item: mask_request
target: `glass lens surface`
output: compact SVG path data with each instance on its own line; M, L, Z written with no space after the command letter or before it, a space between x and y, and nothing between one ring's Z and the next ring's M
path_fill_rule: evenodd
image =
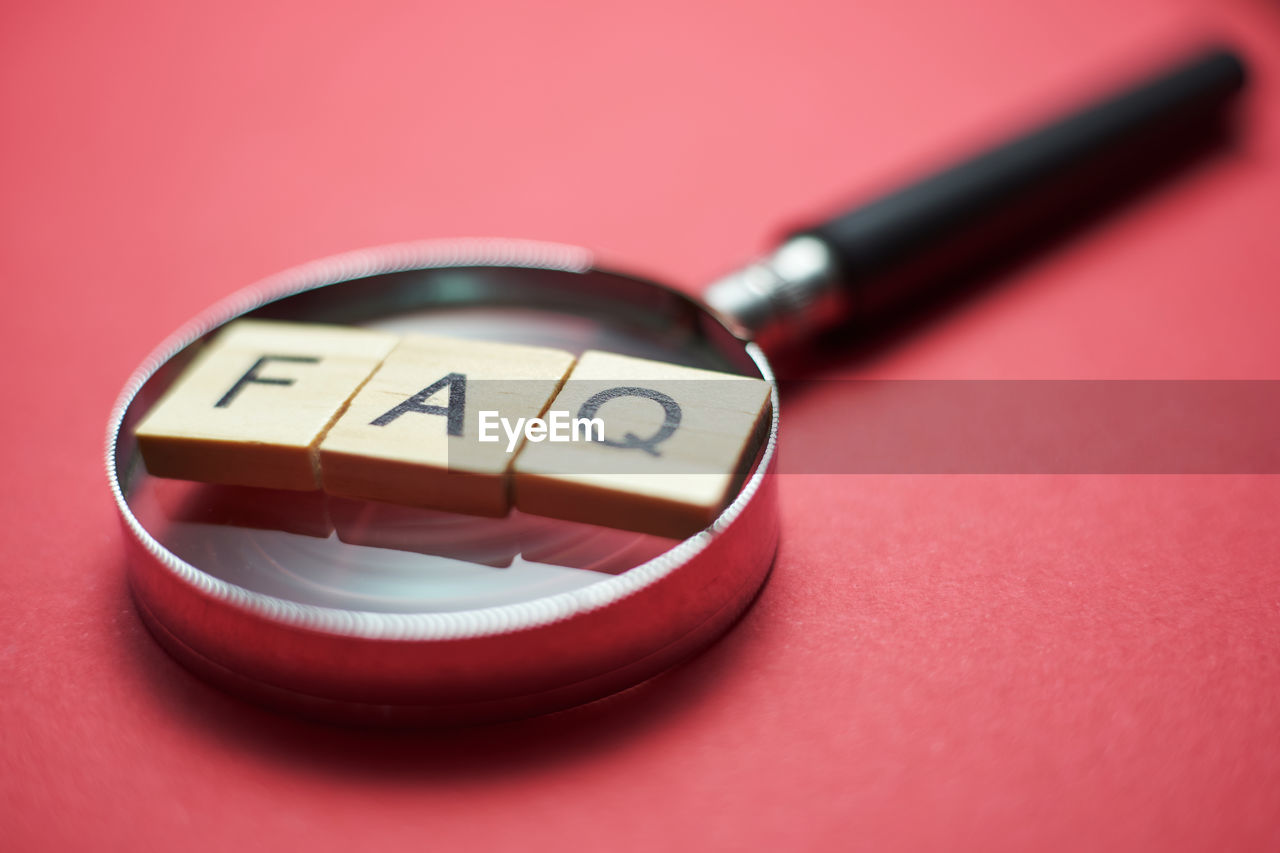
M117 448L117 473L134 516L160 544L197 569L247 590L303 604L360 611L414 613L463 611L526 601L584 587L647 562L678 544L671 539L512 512L504 518L484 518L324 495L216 485L158 478L148 474L139 459L132 428L184 368L197 346L193 345L167 363L148 381L127 412ZM704 368L759 375L740 344L686 299L653 284L607 273L482 267L460 267L390 273L332 285L281 299L246 315L261 318L346 324L404 334L412 332L550 346L577 352L599 349Z

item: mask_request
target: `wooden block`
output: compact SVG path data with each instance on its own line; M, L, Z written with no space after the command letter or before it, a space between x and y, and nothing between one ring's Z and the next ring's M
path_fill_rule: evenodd
M551 412L565 411L573 418L598 418L603 421L604 441L527 444L516 461L514 483L515 506L523 512L678 538L690 535L713 522L744 475L764 433L770 401L770 384L760 379L690 368L591 350L582 356L550 408Z
M348 400L396 344L395 335L349 327L250 320L231 323L197 358L139 425L136 434L146 467L152 475L224 484L294 490L319 489L316 451L320 439Z
M571 353L547 348L413 335L403 338L320 444L320 462L324 488L329 494L486 516L504 516L510 507L509 470L520 442L509 451L506 435L488 443L479 440L479 412L494 411L514 424L519 419L541 416L575 360Z

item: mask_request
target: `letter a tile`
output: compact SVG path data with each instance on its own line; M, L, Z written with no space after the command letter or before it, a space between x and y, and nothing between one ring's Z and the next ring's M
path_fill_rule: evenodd
M556 349L428 336L407 335L355 397L320 445L320 464L325 491L335 495L486 516L504 516L510 507L509 469L523 441L523 432L512 441L497 419L504 418L511 424L541 415L575 360L572 354ZM491 441L480 441L480 412L491 412L487 434Z

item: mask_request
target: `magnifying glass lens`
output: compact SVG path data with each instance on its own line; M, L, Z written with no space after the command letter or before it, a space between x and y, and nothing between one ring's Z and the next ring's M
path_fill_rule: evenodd
M673 539L512 512L504 518L486 518L308 493L184 482L153 477L134 459L121 483L129 505L141 525L170 553L212 576L250 591L304 605L382 613L450 613L518 603L576 590L648 562L679 543ZM634 305L589 299L556 305L468 304L479 280L524 288L536 270L469 270L419 271L416 291L426 304L369 314L367 303L336 312L358 320L351 324L400 334L418 333L555 347L577 352L596 349L708 369L736 371L742 366L710 344L686 312L637 312ZM335 301L302 293L247 315L310 321L333 321ZM157 397L195 348L189 347L147 383L137 402ZM392 288L401 273L341 285L371 291ZM538 301L555 301L556 290L539 290ZM456 290L452 304L440 297Z

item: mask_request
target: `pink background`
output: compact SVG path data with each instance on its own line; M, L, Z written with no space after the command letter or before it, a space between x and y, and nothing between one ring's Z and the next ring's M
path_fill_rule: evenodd
M1245 51L1256 73L1238 142L1004 278L954 311L870 358L835 360L819 376L919 378L1280 378L1280 96L1280 8L1263 0L1026 0L731 3L334 4L26 3L0 12L0 161L5 413L0 638L0 836L6 849L853 849L1276 849L1280 842L1280 485L1275 477L787 476L780 485L784 539L770 584L740 626L706 654L627 695L551 717L447 735L399 736L325 728L258 710L207 687L166 658L137 621L124 585L121 544L99 459L107 410L128 374L160 339L215 299L276 270L341 250L424 237L516 235L592 246L612 264L697 286L764 249L783 226L856 198L1075 100L1176 46L1224 35ZM799 397L784 412L784 428L799 433L822 422L821 399Z

